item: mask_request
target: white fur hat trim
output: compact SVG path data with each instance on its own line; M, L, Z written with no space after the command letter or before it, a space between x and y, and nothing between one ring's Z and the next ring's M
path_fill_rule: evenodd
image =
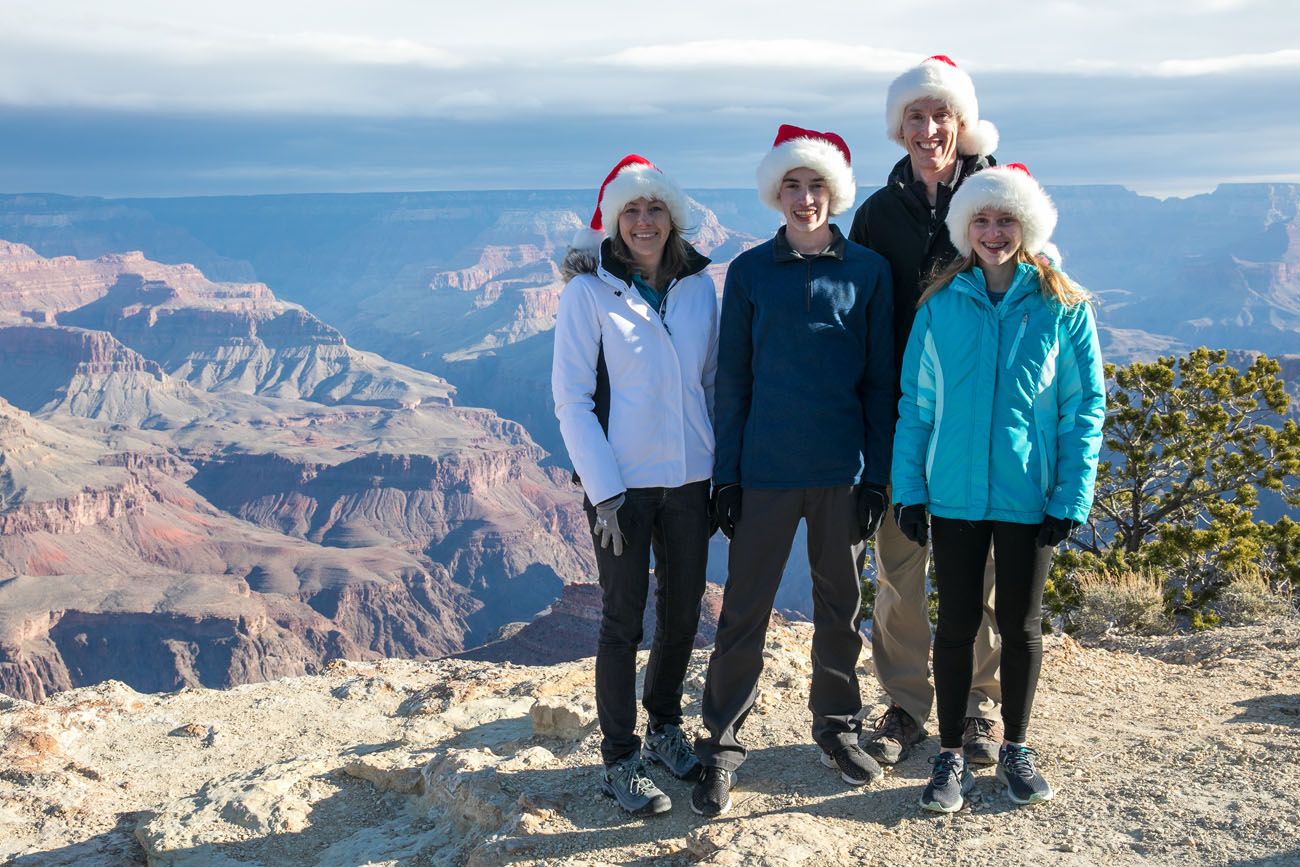
M667 206L673 223L679 232L684 232L688 225L689 212L686 197L679 187L658 169L640 164L632 164L621 170L606 186L600 201L601 222L606 237L612 237L618 230L618 217L627 204L639 198L661 201Z
M802 131L810 134L787 139L774 146L759 164L756 175L759 195L762 202L777 211L782 211L780 196L781 183L788 172L797 168L810 168L818 172L827 183L831 194L829 208L832 215L843 213L853 206L856 196L856 183L850 163L838 144L812 131Z
M976 156L992 154L997 148L999 138L996 127L990 122L980 119L978 102L973 82L967 74L945 55L936 55L905 71L892 82L887 93L885 120L887 137L905 148L902 126L906 107L919 99L934 98L946 104L957 116L964 127L958 138L957 144L959 155Z
M1020 221L1022 233L1022 247L1031 254L1037 254L1047 249L1058 218L1055 206L1045 191L1022 164L1013 163L983 170L966 179L951 198L946 219L950 240L962 256L970 256L972 249L968 235L969 224L976 213L987 208L1010 212Z

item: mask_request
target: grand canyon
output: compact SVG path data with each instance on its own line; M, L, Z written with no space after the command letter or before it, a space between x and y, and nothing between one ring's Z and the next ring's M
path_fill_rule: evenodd
M552 332L565 244L591 208L589 191L484 192L108 200L44 195L0 195L0 483L0 691L28 700L114 678L144 692L237 684L318 672L333 659L449 656L528 662L575 658L591 641L590 595L594 564L579 491L570 483L548 388ZM1056 236L1070 274L1096 293L1108 361L1148 358L1202 344L1281 356L1293 395L1299 394L1300 264L1300 188L1292 184L1225 185L1209 195L1160 201L1111 186L1052 189L1063 216ZM709 256L719 290L727 262L776 228L751 191L702 190L693 192L694 242ZM776 604L794 617L810 608L806 567L794 556ZM726 546L720 536L712 543L711 578L724 577Z

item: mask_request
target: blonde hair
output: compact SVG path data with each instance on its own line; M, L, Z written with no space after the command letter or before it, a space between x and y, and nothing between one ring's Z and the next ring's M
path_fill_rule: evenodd
M1016 253L1017 264L1033 264L1038 272L1040 291L1045 299L1067 309L1075 307L1092 299L1089 293L1069 279L1066 275L1052 266L1045 256L1032 256L1022 246ZM918 308L949 284L958 274L969 271L978 266L978 258L973 250L968 256L954 260L947 268L940 271L928 281L917 303Z

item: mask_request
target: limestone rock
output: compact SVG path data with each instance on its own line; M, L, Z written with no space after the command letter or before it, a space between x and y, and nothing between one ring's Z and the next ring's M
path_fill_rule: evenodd
M534 733L543 737L552 737L567 740L579 740L585 736L596 718L593 710L574 701L555 697L543 697L534 703L529 712Z

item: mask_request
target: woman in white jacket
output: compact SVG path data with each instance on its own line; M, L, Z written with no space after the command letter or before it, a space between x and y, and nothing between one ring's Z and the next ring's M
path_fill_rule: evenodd
M596 666L596 701L602 733L603 790L629 812L654 815L671 809L671 801L647 774L642 759L661 764L680 779L696 779L699 762L682 731L682 685L696 633L711 528L708 513L709 485L713 467L712 395L717 353L717 304L714 286L705 269L709 262L681 238L687 223L686 196L647 159L629 154L605 178L590 227L581 231L565 260L566 285L559 300L552 373L553 397L564 443L586 496L585 505L594 536L603 606ZM642 693L649 724L644 741L636 734L636 652L641 640L651 551L656 575L656 625Z

